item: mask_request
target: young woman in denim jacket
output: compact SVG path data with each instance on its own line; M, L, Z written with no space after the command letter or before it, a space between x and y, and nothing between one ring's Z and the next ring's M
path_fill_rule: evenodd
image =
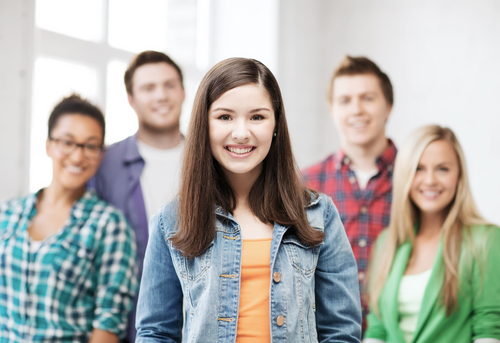
M371 264L370 284L371 312L368 316L368 328L365 332L364 343L395 343L404 342L423 343L432 342L475 343L500 343L500 276L498 265L500 258L500 228L487 223L480 215L474 203L468 181L464 155L456 137L450 129L432 125L417 129L407 140L398 152L395 165L392 213L388 229L381 233L376 244L375 256Z
M203 79L196 96L185 148L179 199L164 206L150 221L150 236L146 253L137 314L137 342L360 342L361 318L356 264L337 211L330 198L303 188L293 157L282 99L276 79L262 63L251 59L233 58L221 62L212 68Z

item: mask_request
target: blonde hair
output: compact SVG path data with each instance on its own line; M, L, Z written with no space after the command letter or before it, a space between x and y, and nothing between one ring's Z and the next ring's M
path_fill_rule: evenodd
M414 227L419 215L419 210L412 202L409 195L417 166L426 147L434 141L443 140L450 143L456 154L460 173L455 196L449 206L449 210L442 227L443 240L444 282L441 291L441 300L449 315L458 305L458 294L459 282L458 271L463 229L478 224L487 224L479 213L473 199L470 189L464 154L455 134L448 128L444 128L437 125L430 125L418 129L411 134L398 152L395 163L393 182L393 195L390 220L383 248L376 249L370 268L369 288L370 292L370 304L378 315L378 302L391 268L397 249L408 240L414 243L415 237Z

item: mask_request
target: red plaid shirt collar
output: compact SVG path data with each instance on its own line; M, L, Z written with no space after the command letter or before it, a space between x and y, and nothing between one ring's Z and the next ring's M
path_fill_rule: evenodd
M388 170L392 170L394 163L397 151L395 145L391 139L388 139L388 146L380 156L376 159L376 163L379 171L386 169ZM342 165L346 165L349 166L351 162L350 158L348 157L342 149L338 149L340 150L334 154L334 159L335 169L337 170L341 169Z

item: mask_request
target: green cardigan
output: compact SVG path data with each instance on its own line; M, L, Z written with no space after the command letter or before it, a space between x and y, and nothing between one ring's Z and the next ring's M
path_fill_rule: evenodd
M477 260L473 257L469 242L462 242L459 271L460 285L458 300L459 308L446 317L446 309L440 304L440 292L444 277L444 262L442 256L442 241L437 253L430 279L425 291L418 319L417 327L412 343L436 342L469 343L478 338L493 338L500 339L500 228L493 226L472 226L471 231L475 249L479 252L479 256ZM380 318L373 311L367 316L368 326L364 337L377 339L390 343L396 343L405 342L399 323L398 302L397 298L400 280L404 274L412 249L411 242L406 242L397 249L392 267L379 300L379 306ZM382 249L386 231L380 235L376 246ZM483 251L487 263L483 263Z

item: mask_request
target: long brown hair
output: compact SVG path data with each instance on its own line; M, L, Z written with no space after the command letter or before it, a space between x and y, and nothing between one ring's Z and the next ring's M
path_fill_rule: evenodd
M267 92L273 107L276 124L275 128L276 136L273 140L268 154L263 162L263 170L251 189L248 199L251 211L264 223L278 223L289 226L303 243L312 246L318 245L325 235L309 225L304 207L310 200L310 192L302 185L292 151L281 93L277 82L270 70L260 62L252 59L238 58L230 58L215 65L203 78L196 95L184 150L178 212L178 230L172 238L173 245L187 257L195 257L203 253L215 237L215 205L219 205L232 214L236 206L235 194L219 164L212 156L209 138L208 112L212 103L229 90L249 84L259 85Z
M441 127L437 125L430 125L418 129L411 134L398 152L395 164L393 186L393 199L391 209L391 217L383 247L378 247L371 263L369 283L370 293L370 304L378 314L378 303L393 262L396 251L401 245L408 241L414 243L415 237L414 226L419 216L419 210L411 200L409 194L418 164L425 148L434 141L443 140L450 143L456 154L460 171L455 197L448 206L449 210L442 227L443 241L444 279L440 297L448 315L458 306L459 272L459 264L462 242L466 239L471 244L469 228L473 225L487 224L479 213L473 199L469 184L464 154L455 135L450 129Z

